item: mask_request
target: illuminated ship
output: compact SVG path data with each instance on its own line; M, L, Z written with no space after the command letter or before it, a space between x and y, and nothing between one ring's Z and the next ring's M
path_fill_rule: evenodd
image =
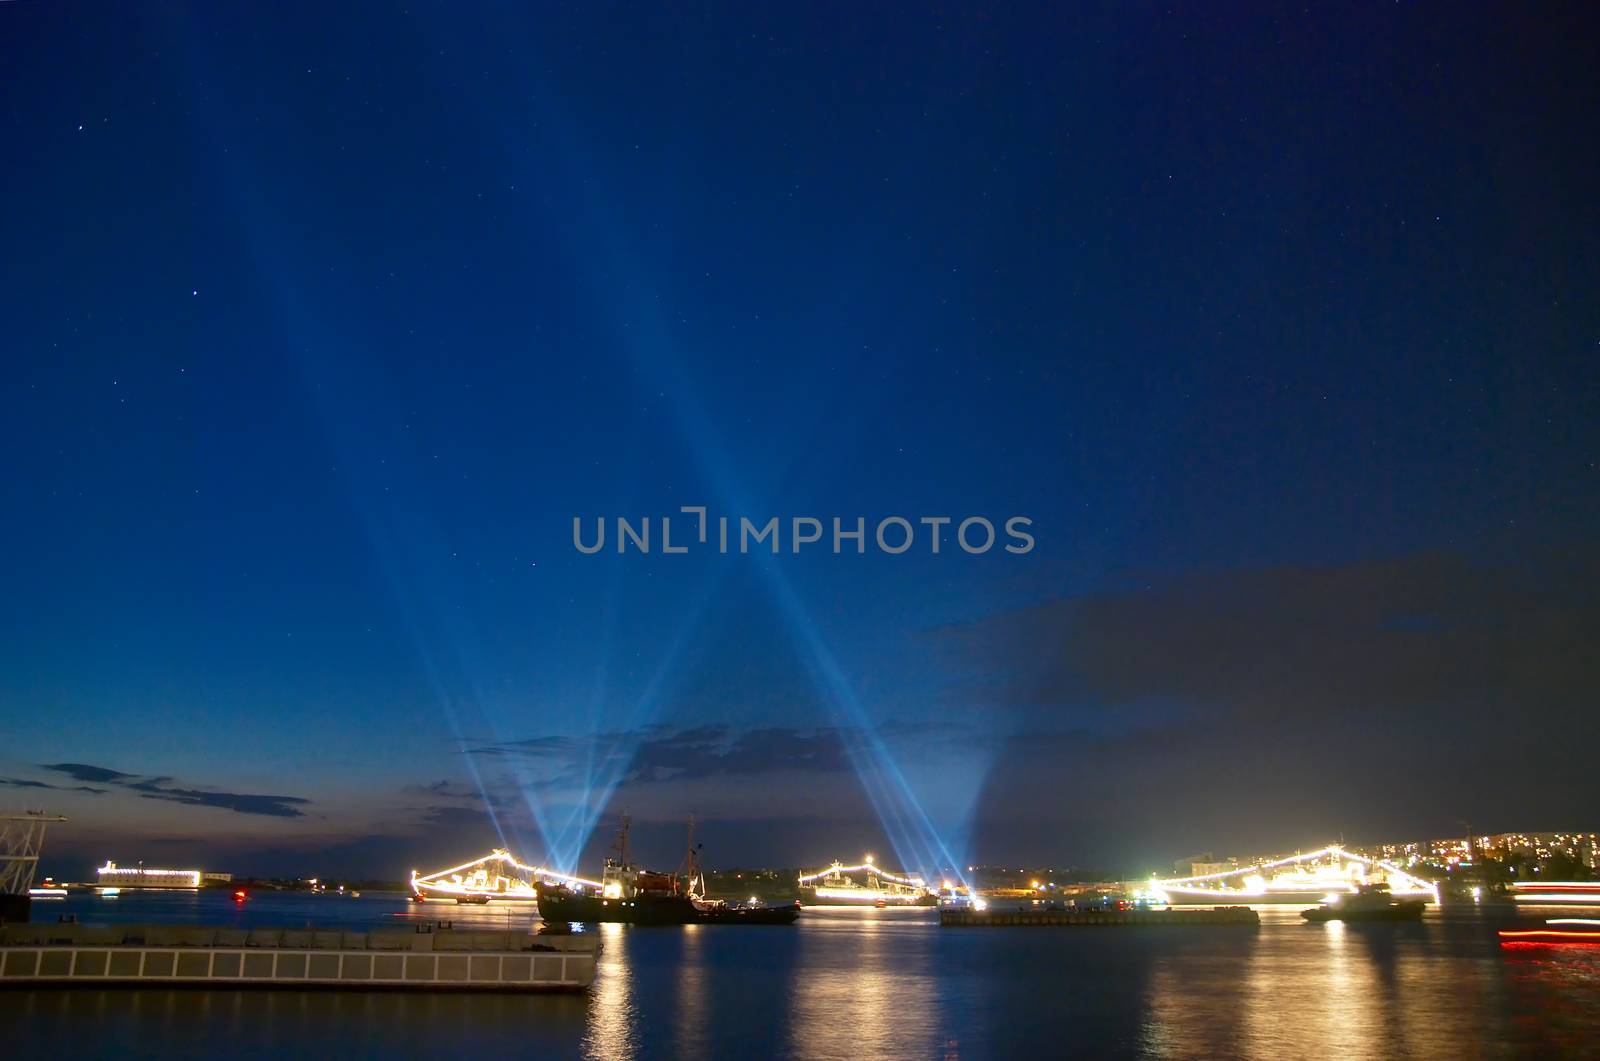
M58 884L50 877L46 877L40 885L29 888L27 894L34 899L62 899L68 897L68 887L63 884Z
M606 859L600 883L573 878L541 888L537 898L541 919L553 923L622 923L643 925L720 924L789 924L798 918L799 905L772 907L756 903L732 904L704 897L704 879L697 865L697 848L693 842L693 819L689 824L689 843L683 872L670 874L642 870L628 861L628 816L623 815L615 847L618 857Z
M869 854L860 865L846 866L836 861L826 868L809 874L801 874L798 879L802 902L806 905L888 906L929 906L938 904L938 896L928 888L920 877L896 875L877 866Z
M1436 885L1407 873L1391 862L1369 859L1332 845L1321 850L1228 871L1174 879L1152 879L1148 886L1148 897L1170 905L1319 904L1358 893L1365 884L1384 884L1394 897L1411 897L1438 902Z
M414 900L445 901L467 904L480 904L492 901L535 901L541 886L546 888L567 884L599 886L599 882L587 881L551 870L522 863L504 849L496 849L481 858L427 875L420 875L413 869L410 884Z
M184 870L147 868L141 863L136 867L118 866L114 861L108 860L105 865L97 869L97 887L101 889L121 889L126 888L182 890L196 890L201 887L203 874L201 870Z

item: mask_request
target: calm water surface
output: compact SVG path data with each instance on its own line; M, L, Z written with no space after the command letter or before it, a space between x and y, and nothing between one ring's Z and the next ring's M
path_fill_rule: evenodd
M348 1057L531 1054L555 1057L876 1057L955 1058L1096 1056L1211 1057L1335 1056L1385 1058L1595 1055L1600 1051L1600 948L1501 948L1493 932L1513 917L1575 912L1466 910L1430 911L1423 924L1406 926L1305 925L1294 911L1264 908L1261 929L940 929L931 911L807 910L796 927L599 928L604 944L596 983L587 995L439 994L319 991L94 989L0 991L1 1056L25 1057L133 1056L270 1058L335 1054ZM449 917L458 925L528 928L537 922L532 907L416 907L395 896L348 898L258 894L241 907L222 894L128 894L113 900L86 896L35 905L36 921L74 912L85 922L148 921L364 928Z

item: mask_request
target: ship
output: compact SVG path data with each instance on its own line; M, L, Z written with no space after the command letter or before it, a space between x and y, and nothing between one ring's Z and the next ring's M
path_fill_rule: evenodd
M920 877L900 875L883 869L876 865L871 855L866 855L860 865L848 866L836 861L826 868L812 873L801 873L798 880L802 904L818 906L932 906L938 904L939 898Z
M1419 920L1422 916L1427 902L1420 898L1394 899L1387 884L1370 883L1358 885L1354 893L1330 895L1322 905L1301 912L1301 916L1311 922L1325 922L1333 920L1352 922L1386 922Z
M1137 896L1172 906L1262 905L1266 904L1312 906L1338 896L1356 895L1364 884L1385 884L1394 895L1438 902L1436 885L1406 872L1389 861L1368 858L1332 844L1318 850L1255 865L1183 878L1151 879Z
M441 901L480 905L491 901L521 903L534 902L542 882L587 883L543 867L524 864L507 850L497 848L484 856L451 868L423 875L413 869L410 882L412 901Z
M109 859L105 864L97 869L97 886L104 894L112 889L185 890L197 890L201 888L205 874L199 869L169 869L147 868L142 862L133 867L119 866Z
M791 924L798 918L800 904L769 906L755 902L733 903L706 898L693 837L694 819L689 822L689 841L684 869L678 873L660 873L642 869L631 862L628 853L629 817L623 814L614 848L617 855L606 860L598 887L575 879L543 885L538 891L537 902L541 919L548 923L620 923L651 926L697 924Z

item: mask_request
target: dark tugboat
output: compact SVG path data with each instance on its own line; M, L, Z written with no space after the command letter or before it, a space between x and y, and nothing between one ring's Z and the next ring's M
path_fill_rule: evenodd
M1422 916L1426 903L1424 899L1416 898L1394 899L1386 884L1361 884L1354 894L1338 897L1316 908L1302 911L1302 917L1312 922L1339 920L1354 922L1391 922L1419 920Z
M676 875L641 870L628 860L629 818L623 815L614 849L618 854L606 861L598 890L574 884L541 884L537 901L541 918L548 923L576 922L581 923L613 922L641 925L719 924L792 924L799 914L798 906L774 907L734 904L704 898L704 878L698 868L691 818L685 871Z
M795 923L800 913L800 906L798 902L788 905L776 906L738 903L732 904L717 900L699 902L700 915L697 923L716 924L771 925L785 925Z

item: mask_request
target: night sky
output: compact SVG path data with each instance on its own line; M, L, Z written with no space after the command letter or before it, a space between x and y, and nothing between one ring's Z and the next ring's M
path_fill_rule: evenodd
M0 236L0 806L64 812L43 869L77 873L108 857L249 872L407 875L509 845L525 858L595 869L617 810L632 810L638 854L669 869L693 812L711 864L815 864L871 850L898 864L1047 863L1143 871L1181 856L1517 829L1596 828L1600 669L1600 20L1593 7L1381 4L977 7L617 5L124 5L0 4L4 147ZM684 504L729 516L867 519L868 550L755 553L579 553L571 521L677 515ZM1031 518L1032 551L877 550L870 528L888 516Z

